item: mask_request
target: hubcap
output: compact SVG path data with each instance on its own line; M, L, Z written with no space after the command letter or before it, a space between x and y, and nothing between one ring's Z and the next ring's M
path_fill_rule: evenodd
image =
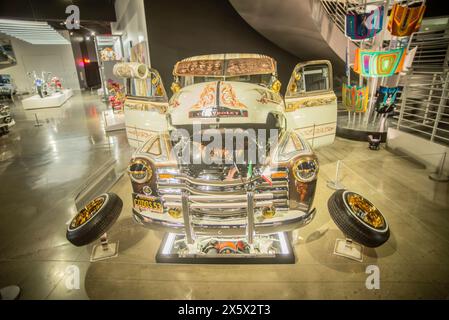
M386 223L384 217L376 207L370 202L366 199L360 195L353 193L347 193L346 200L353 213L366 223L372 227L376 229L381 229L385 228Z

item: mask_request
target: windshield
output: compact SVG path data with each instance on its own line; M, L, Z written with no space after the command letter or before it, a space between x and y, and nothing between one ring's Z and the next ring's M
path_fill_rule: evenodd
M181 81L181 87L189 86L189 85L206 82L211 82L220 80L223 81L233 81L251 83L258 84L266 87L269 85L272 75L270 74L257 74L255 75L250 75L228 76L222 76L218 77L208 76L188 76L180 77Z

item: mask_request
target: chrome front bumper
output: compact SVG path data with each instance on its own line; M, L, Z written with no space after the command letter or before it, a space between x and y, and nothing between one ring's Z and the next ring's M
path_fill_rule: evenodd
M196 235L225 236L242 236L246 235L250 241L255 234L269 234L279 232L291 231L306 225L315 217L316 210L312 209L307 212L298 210L293 210L283 211L273 218L265 219L255 216L255 209L268 201L262 194L256 194L248 192L245 197L246 201L240 196L239 201L243 200L246 208L246 217L242 218L226 219L214 219L210 217L200 217L193 215L190 211L199 205L190 203L188 193L183 193L179 202L182 212L182 218L178 219L174 219L166 213L158 213L143 211L133 208L133 215L136 222L151 229L167 232L176 233L185 233L188 238L192 239ZM222 203L223 207L231 204ZM240 208L243 203L236 203Z

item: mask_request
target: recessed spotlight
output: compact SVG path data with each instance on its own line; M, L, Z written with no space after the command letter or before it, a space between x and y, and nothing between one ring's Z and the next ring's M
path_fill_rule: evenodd
M87 35L85 38L86 41L89 41L90 39L89 35L88 37Z
M95 36L95 32L92 32L91 35L94 36Z

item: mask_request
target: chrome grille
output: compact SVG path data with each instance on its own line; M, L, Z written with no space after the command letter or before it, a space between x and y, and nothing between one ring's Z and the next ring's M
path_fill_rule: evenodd
M162 199L165 208L181 208L181 192L186 191L189 197L190 212L195 215L202 216L208 216L218 218L229 218L242 217L246 215L247 199L245 183L242 179L224 180L223 170L219 169L210 169L197 172L195 176L191 176L192 170L162 169L157 169L158 179L158 192ZM257 213L263 207L273 206L278 210L288 210L288 182L287 178L273 180L271 185L262 179L258 179L254 184L255 209ZM286 171L286 168L277 168L276 171ZM165 177L167 172L170 172L170 178ZM161 173L164 178L160 179Z

